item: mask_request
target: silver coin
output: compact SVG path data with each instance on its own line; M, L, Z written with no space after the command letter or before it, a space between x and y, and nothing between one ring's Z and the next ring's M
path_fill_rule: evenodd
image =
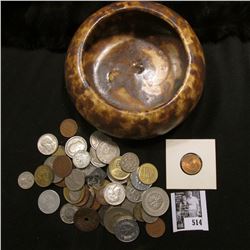
M68 188L68 189L72 191L76 191L81 189L85 183L85 176L83 172L81 170L77 169L73 169L70 175L66 177L65 178L65 184Z
M131 173L130 175L130 179L133 186L137 189L143 191L148 189L152 186L150 183L150 185L142 183L139 179L138 172L138 168L137 170Z
M131 201L126 198L125 199L121 205L119 206L127 210L131 213L132 216L133 214L133 210L136 204L136 203L131 202Z
M77 212L79 208L69 203L67 203L63 205L60 210L60 217L63 222L67 224L73 224L74 222L74 216L76 212Z
M143 191L138 190L134 188L130 181L127 183L126 190L126 195L127 199L131 201L131 202L138 203L142 201L142 197Z
M169 202L169 197L165 190L161 189L163 188L155 187L151 187L143 193L142 198L142 206L146 213L152 216L160 216L162 215L168 210L170 201Z
M60 198L58 194L53 190L49 190L51 189L47 190L46 190L41 193L38 199L38 206L41 211L46 214L51 214L55 212L59 207L60 203Z
M102 167L106 166L106 164L100 161L98 158L96 154L96 150L92 147L90 149L91 162L94 166L98 167Z
M96 150L96 154L99 160L104 163L108 164L115 158L119 156L120 156L120 150L118 146L115 142L111 141L101 142L98 146Z
M139 166L139 159L137 155L131 152L128 152L123 155L122 155L120 163L120 165L122 169L123 170L127 172L131 172L130 173L135 171Z
M49 156L44 162L44 165L49 166L53 171L53 163L57 156L51 155L53 156ZM53 183L57 183L63 180L63 178L58 176L54 173L54 170L53 172L54 174Z
M73 164L78 168L83 169L81 168L86 168L89 164L91 159L90 154L86 151L81 150L81 151L76 152L73 157Z
M54 153L57 150L58 146L58 142L57 138L52 134L48 133L43 135L38 139L37 145L37 149L38 147L39 152L45 155L50 155Z
M71 159L77 153L75 152L82 151L86 151L87 149L87 143L85 139L83 137L79 136L74 136L67 140L67 141L65 145L65 152Z
M28 171L26 171L22 173L18 176L18 183L19 187L21 187L23 189L28 189L32 187L34 183L34 177L32 173Z
M142 219L147 223L153 223L160 217L156 216L152 216L146 213L142 207L141 211Z
M107 170L107 175L110 181L114 183L124 184L127 183L127 179L123 180L117 180L112 177L108 169Z
M110 183L106 185L104 189L104 198L107 203L111 205L117 205L121 204L124 200L126 195L125 194L125 189L121 184L117 183Z
M96 150L99 144L104 141L111 141L112 139L101 132L100 131L97 131L93 132L90 136L90 143L92 147Z
M125 219L118 222L117 223L114 228L115 234L115 235L120 241L125 242L131 242L135 240L139 235L140 231L139 228L138 223L134 220Z

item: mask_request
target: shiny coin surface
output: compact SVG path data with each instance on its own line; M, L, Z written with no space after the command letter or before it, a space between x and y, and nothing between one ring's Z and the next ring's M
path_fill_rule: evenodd
M127 183L126 190L126 195L127 199L131 201L132 202L137 203L142 201L142 197L143 191L138 190L134 188L130 181Z
M26 171L22 173L18 176L18 183L19 187L21 187L23 189L28 189L32 187L34 183L34 177L32 173L28 171Z
M140 181L148 185L152 184L157 180L158 176L158 171L156 167L152 164L150 163L146 163L144 164L143 164L139 167L138 174Z
M36 184L41 187L48 187L52 182L54 178L54 175L52 170L49 166L43 165L41 165L35 170L34 177Z
M93 132L90 136L90 143L92 147L96 150L99 144L104 141L111 141L111 138L107 136L101 132L100 131L97 131Z
M95 230L98 226L100 221L98 213L94 210L89 208L81 208L75 213L74 218L74 223L77 228L82 231L87 232Z
M67 155L72 159L76 152L81 151L86 151L87 149L87 143L85 139L83 137L79 136L74 136L67 140L67 141L65 145L65 151Z
M38 139L37 145L37 149L38 147L39 152L45 155L50 155L54 153L57 149L58 145L58 141L56 137L52 134L48 133L43 135Z
M125 242L131 242L135 240L139 235L140 230L139 229L138 223L134 220L130 220L126 219L120 221L116 224L114 229L115 233L115 235L120 241Z
M122 203L124 201L125 197L125 189L121 184L117 183L110 183L106 185L104 189L104 198L108 204L113 205L118 205Z
M131 173L128 173L122 170L120 165L121 159L121 157L117 157L113 159L110 163L108 167L108 170L110 174L114 179L119 180L124 180L128 178L130 174Z
M120 156L120 150L118 146L115 142L111 141L107 141L109 142L101 142L98 146L96 150L96 154L99 160L104 163L107 164L108 164L115 158L119 156Z
M65 178L65 183L69 190L76 191L81 189L85 183L85 176L83 172L81 170L77 169L73 169L70 175L66 177Z
M200 172L200 171L202 167L202 161L200 157L196 154L192 153L188 153L183 156L180 162L181 168L184 172L185 173L189 175L194 175Z
M57 156L53 155L49 157L44 161L44 165L48 166L53 170L53 163ZM54 171L53 171L54 173L53 183L58 183L62 181L63 179L63 178L56 175Z
M141 203L137 203L134 208L133 211L134 218L138 221L143 222L144 222L144 219L142 217L142 207Z
M47 190L43 192L42 192L39 197L38 200L38 206L41 211L46 214L51 214L55 212L59 207L60 203L60 198L58 194L53 190Z
M67 203L63 205L60 210L60 217L63 222L67 224L73 224L74 222L74 217L75 213L79 210L79 208L69 203Z
M147 223L145 226L146 231L148 235L154 238L158 238L162 236L165 232L165 222L160 218L159 217L156 221L150 224Z
M89 164L91 159L90 154L86 151L81 150L81 151L76 152L73 157L73 163L75 166L76 167L82 169L82 168L86 168Z
M146 213L152 216L160 216L162 215L168 210L170 201L169 202L169 197L165 190L161 189L163 188L155 187L151 187L143 193L142 198L142 206Z
M139 159L137 155L131 152L128 152L123 155L122 155L120 163L120 165L122 169L123 170L127 172L131 172L130 173L135 171L139 166Z
M90 149L91 162L94 166L98 167L102 167L106 166L106 164L100 161L98 158L96 154L96 150L92 147Z
M66 156L57 156L55 160L53 162L53 170L56 175L62 178L66 177L71 173L72 169L72 162L70 158L69 157L65 155Z
M139 179L138 172L138 168L137 170L131 173L130 175L130 179L133 186L137 189L143 191L149 189L151 187L151 183L150 185L142 183Z
M64 146L60 145L59 145L56 151L55 152L54 154L53 152L53 156L55 156L66 155Z
M68 138L73 136L77 133L78 127L78 126L75 120L71 119L66 119L62 121L60 125L60 132L64 137Z
M159 217L157 216L152 216L148 214L144 211L144 209L141 210L142 219L147 223L152 223L156 221Z

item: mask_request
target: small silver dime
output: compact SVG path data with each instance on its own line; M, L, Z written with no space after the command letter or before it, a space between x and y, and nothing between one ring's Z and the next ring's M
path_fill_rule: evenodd
M55 212L59 207L60 203L60 198L58 194L53 190L49 190L51 189L47 190L46 190L41 193L38 199L38 206L41 211L46 214L51 214Z
M106 185L104 189L104 198L107 203L111 205L118 205L122 203L124 201L125 197L125 189L121 184L117 183L110 183Z
M96 154L99 160L104 163L108 164L116 157L120 156L120 150L118 146L115 142L111 141L106 142L104 141L99 144L96 150Z
M73 164L78 168L83 169L81 168L86 168L89 164L91 159L90 154L86 151L83 150L76 152L73 157Z
M44 165L48 166L53 170L53 164L53 163L57 156L51 155L53 156L50 156L44 161ZM53 172L54 174L54 176L53 183L57 183L63 180L63 178L58 176L54 173L54 170Z
M157 216L152 216L146 213L142 207L141 212L141 213L143 220L147 223L152 223L156 221L159 217Z
M32 173L28 171L26 171L22 173L18 176L18 183L19 187L21 187L23 189L28 189L32 187L34 183L34 177Z
M85 176L82 170L78 169L73 169L70 175L66 177L65 178L65 184L68 188L68 189L72 191L76 191L81 189L85 183Z
M60 210L60 217L63 222L67 224L73 224L74 222L74 216L76 212L77 212L79 208L69 203L67 203L63 205Z
M94 166L98 167L102 167L106 166L106 164L100 161L98 158L96 154L96 150L92 147L90 149L91 162Z
M65 153L72 159L75 154L75 153L82 150L86 151L87 149L87 143L85 139L83 137L79 136L74 136L67 140L67 141L65 145Z
M150 185L142 183L139 179L138 172L138 168L137 170L131 173L130 175L130 179L133 186L137 189L143 191L148 189L152 186L150 183Z
M139 159L137 155L131 152L128 152L123 155L122 155L120 163L120 165L122 169L123 170L127 172L131 172L130 173L135 171L139 166Z
M99 144L104 141L111 141L112 139L101 132L100 131L97 131L93 132L90 136L90 143L92 147L96 150Z
M127 199L131 201L131 202L138 203L142 201L142 197L143 191L138 190L134 188L130 181L127 183L126 190L126 195Z
M58 141L56 137L52 134L48 133L46 133L39 138L37 143L37 147L40 153L42 153L44 155L50 155L54 153L57 150L58 146Z

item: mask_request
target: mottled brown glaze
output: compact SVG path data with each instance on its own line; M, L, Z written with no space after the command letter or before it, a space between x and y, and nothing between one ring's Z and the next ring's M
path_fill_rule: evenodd
M78 29L72 40L67 53L65 68L66 83L68 91L77 109L84 118L99 130L116 137L139 139L152 137L166 133L183 121L196 105L202 93L205 67L203 52L197 37L187 22L172 10L160 4L153 2L116 2L99 10L89 17Z

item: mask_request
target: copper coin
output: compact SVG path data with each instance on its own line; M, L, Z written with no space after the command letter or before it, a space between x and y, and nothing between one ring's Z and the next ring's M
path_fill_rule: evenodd
M72 169L72 162L70 158L68 156L64 155L65 156L60 156L56 157L56 158L53 163L53 170L56 175L63 178L68 176L71 173Z
M65 180L66 179L63 179L59 182L54 184L57 186L60 187L64 188L62 187L66 187Z
M66 119L62 121L60 125L60 131L63 136L67 138L71 137L75 135L78 129L78 126L75 120L71 119Z
M54 176L52 169L50 167L45 165L41 165L35 170L34 177L36 184L41 187L47 187L53 182Z
M90 192L88 187L86 185L85 188L85 192L83 198L79 203L73 205L75 205L79 207L81 207L85 205L88 201L90 196Z
M186 154L182 157L180 162L181 168L184 172L185 173L189 175L194 175L200 172L200 171L202 167L202 161L200 157L197 154L193 153L190 153Z
M95 230L98 227L100 220L98 213L94 210L89 208L81 208L75 213L74 218L74 223L77 228L82 231L87 232Z
M160 218L159 218L153 223L146 223L146 226L145 226L147 234L152 237L155 238L161 237L165 232L165 222Z

